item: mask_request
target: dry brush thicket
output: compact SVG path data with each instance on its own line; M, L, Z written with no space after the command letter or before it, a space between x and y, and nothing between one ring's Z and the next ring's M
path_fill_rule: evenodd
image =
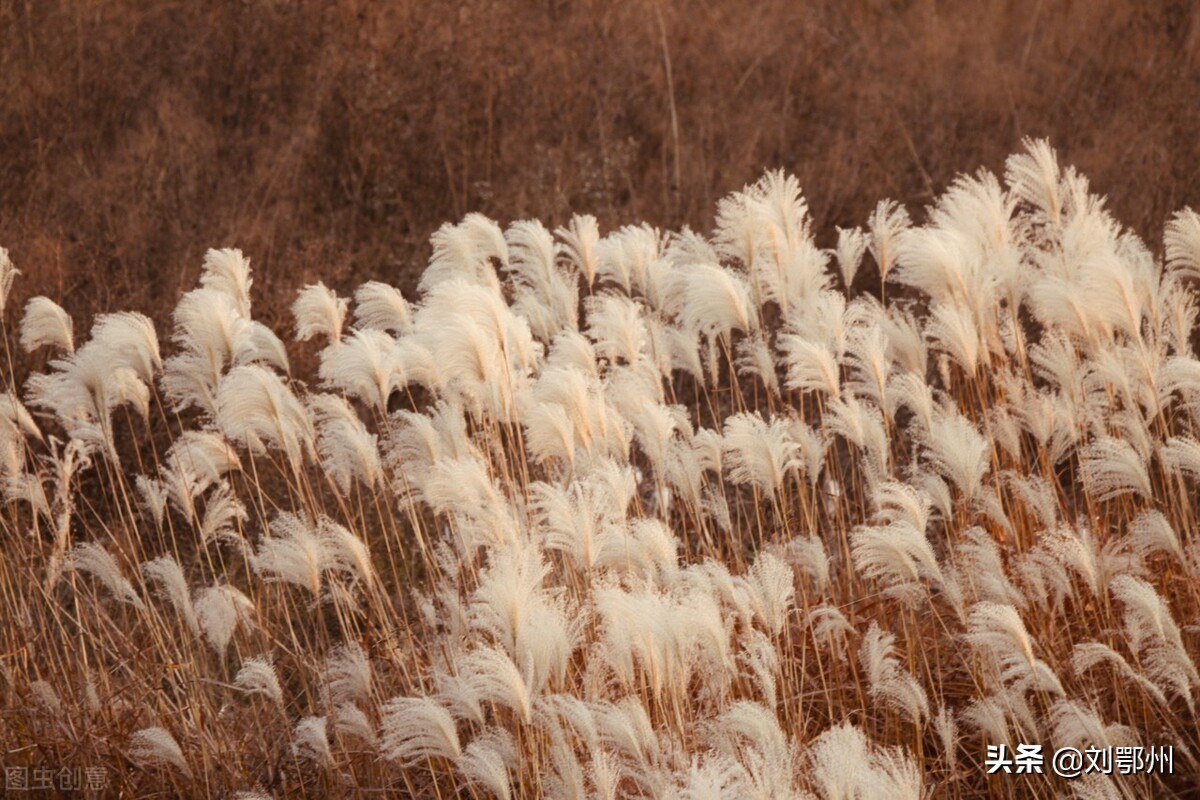
M720 203L713 235L630 226L602 235L590 216L552 232L533 220L502 228L479 214L440 228L416 298L372 281L346 299L317 283L294 302L295 338L321 345L315 376L294 376L281 335L252 318L250 263L236 250L210 250L198 286L179 300L169 329L133 311L98 317L85 343L52 299L32 299L7 350L10 381L19 352L48 348L55 358L0 402L0 467L4 487L0 680L6 760L109 765L114 789L131 795L350 796L374 790L421 797L888 798L1013 796L1162 797L1185 792L1200 755L1196 712L1200 555L1193 498L1200 472L1200 361L1193 350L1200 271L1200 216L1186 209L1167 222L1162 260L1110 216L1084 180L1043 142L1028 142L1003 174L960 177L916 224L901 205L882 201L861 228L838 231L836 249L818 249L797 181L775 172ZM1044 775L984 776L986 744L1174 746L1176 775L1068 782ZM858 270L878 270L883 297L851 291ZM19 277L5 258L2 299Z

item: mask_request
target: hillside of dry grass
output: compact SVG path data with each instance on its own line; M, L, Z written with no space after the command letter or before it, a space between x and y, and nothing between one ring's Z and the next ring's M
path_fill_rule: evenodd
M112 0L3 0L0 13L0 235L23 270L78 315L135 305L155 315L169 311L209 246L236 245L253 259L267 314L280 315L291 292L318 276L345 290L368 277L383 277L409 290L428 254L428 235L442 222L476 210L502 220L536 217L560 225L572 209L589 209L606 228L631 221L708 230L715 201L773 167L796 174L814 206L821 245L831 246L834 226L859 224L880 197L892 197L917 212L967 164L997 169L1025 135L1046 136L1112 200L1117 216L1151 240L1170 211L1200 201L1200 83L1196 76L1200 12L1186 2L843 2L677 3L538 0L534 2L391 3L258 0Z

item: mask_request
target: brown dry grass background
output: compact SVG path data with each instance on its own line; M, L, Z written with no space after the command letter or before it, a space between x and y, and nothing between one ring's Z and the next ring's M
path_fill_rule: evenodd
M1173 209L1200 202L1200 82L1197 78L1200 7L1184 2L868 2L767 0L763 2L555 0L372 3L301 0L3 0L0 17L0 240L26 275L13 301L36 292L56 297L85 325L94 312L135 307L163 320L181 291L193 284L206 247L239 246L254 260L260 314L279 323L294 289L319 276L343 291L370 275L410 289L427 253L427 237L441 223L477 209L502 221L531 216L559 224L572 210L597 214L605 227L639 220L709 229L715 200L778 165L797 173L814 212L819 243L831 244L835 225L860 224L878 198L893 197L917 211L960 171L1000 167L1024 135L1045 136L1111 200L1116 216L1157 246L1161 223Z

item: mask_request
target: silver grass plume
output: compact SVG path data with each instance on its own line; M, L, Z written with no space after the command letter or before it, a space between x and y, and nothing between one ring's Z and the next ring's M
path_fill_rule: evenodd
M399 335L408 334L412 329L412 311L408 302L397 288L378 281L370 281L361 285L354 293L355 307L354 313L357 326L361 329L376 330Z
M57 304L48 298L40 296L32 298L27 304L24 317L21 324L20 343L27 352L32 352L40 347L47 346L58 348L68 353L74 352L73 322L69 315Z
M255 656L244 660L234 680L234 685L247 694L261 694L278 706L282 707L284 702L283 693L274 665L265 657Z
M251 308L250 291L253 284L249 262L238 249L228 248L224 249L209 249L206 253L203 265L204 272L201 278L201 285L223 293L232 299L242 316L249 317Z
M322 282L306 286L299 294L291 307L296 324L296 336L299 341L306 341L317 336L327 337L332 343L341 339L349 302L346 298L340 298Z
M127 754L136 763L144 767L161 766L165 765L174 767L189 777L193 774L178 743L172 734L164 728L155 726L139 730L131 737Z

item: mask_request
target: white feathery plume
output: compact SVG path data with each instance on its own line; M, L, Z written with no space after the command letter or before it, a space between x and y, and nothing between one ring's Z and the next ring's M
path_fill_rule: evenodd
M409 478L418 478L434 465L444 460L456 460L468 457L478 452L469 439L461 406L443 400L435 403L423 413L401 410L392 417L392 429L381 451L386 459L385 465L390 469L402 469Z
M669 795L672 800L718 800L729 797L745 797L752 796L752 784L745 768L736 760L728 756L712 754L701 759L694 757L684 781L683 785Z
M756 413L738 413L725 420L722 442L722 455L728 479L735 485L751 484L774 497L788 475L802 467L799 457L800 445L791 438L789 422L784 418L777 418L767 421Z
M1179 536L1170 522L1162 512L1156 509L1150 509L1140 513L1129 523L1129 532L1132 545L1140 554L1147 555L1154 552L1162 552L1173 556L1183 564L1186 560L1185 554Z
M898 309L892 305L879 324L884 328L888 342L889 357L897 362L898 366L909 373L924 375L928 359L927 348L921 324L911 311Z
M528 288L518 287L511 306L513 313L526 321L533 336L541 342L549 342L562 332L577 330L579 325L579 289L574 277L560 274L560 270L556 268L556 277L547 290L549 295L543 298Z
M785 562L768 552L761 552L746 575L746 585L756 616L773 636L779 636L784 628L790 608L794 601L795 595L794 574L792 568Z
M115 559L102 545L94 542L84 542L74 547L68 554L63 566L68 570L88 573L100 580L114 597L144 610L145 606L132 585L122 574L120 568Z
M1129 442L1109 436L1101 436L1089 444L1080 454L1080 467L1084 481L1096 500L1102 502L1128 494L1135 494L1149 500L1153 495L1152 483L1143 460Z
M763 697L767 708L776 709L778 704L778 681L780 670L780 653L771 637L758 630L751 630L741 652L737 658L738 663L748 669L756 687Z
M522 675L520 670L506 652L494 647L482 647L471 650L457 659L456 666L459 682L460 702L466 701L470 706L485 702L507 707L523 722L530 723L532 713L532 688L527 677Z
M18 485L37 481L31 476L25 474L25 457L29 443L27 439L45 440L25 406L12 393L0 393L0 476L5 476L5 481L15 481Z
M557 459L574 469L576 462L577 435L575 425L564 406L546 402L526 401L521 410L522 423L525 433L525 444L530 460L536 464L547 464Z
M840 292L822 291L816 297L797 307L784 317L784 332L793 333L806 340L825 345L839 362L845 351L849 329L859 322L856 318L862 306L859 300L848 307L846 296ZM852 314L850 308L856 308Z
M600 376L596 351L588 337L577 331L565 331L552 340L546 360L542 367L543 373L552 369L574 368L598 380Z
M489 414L502 420L509 420L515 410L515 393L541 356L541 345L534 342L528 322L514 314L495 291L459 280L441 281L426 294L424 304L415 317L416 332L431 354L449 389L467 400L476 414Z
M942 572L924 533L906 521L897 521L887 525L859 527L852 532L850 538L855 568L867 579L880 580L885 586L885 593L906 603L913 604L926 594L927 590L921 581L928 580L940 584L943 580Z
M161 727L154 726L139 730L132 735L126 753L134 762L144 767L168 765L176 768L189 777L193 776L192 772L177 741L169 731Z
M19 472L15 474L8 474L4 481L4 497L7 502L22 502L29 503L35 513L48 521L53 519L51 501L41 480L36 474Z
M896 237L896 267L889 277L890 281L918 289L930 297L936 305L960 306L972 310L987 301L986 289L980 286L983 271L980 254L961 231L934 226L906 229Z
M593 342L596 355L613 363L623 362L629 364L635 363L642 357L648 346L648 331L642 318L643 312L642 306L632 298L618 294L603 293L588 298L586 302L587 325L586 333Z
M416 697L395 697L382 707L381 734L381 752L389 759L408 765L430 758L458 759L462 754L462 749L454 720L446 709L433 696Z
M932 428L934 417L937 409L932 388L926 380L923 373L905 372L895 375L890 379L887 392L889 417L894 420L900 408L906 408L913 414L914 418L911 423L914 435L919 431L923 431L927 434Z
M970 586L976 599L1011 605L1018 608L1025 608L1029 599L1010 581L999 546L995 538L985 530L975 526L966 532L966 540L958 546L957 553L963 567L962 572Z
M810 744L805 754L810 780L825 799L831 800L866 796L869 784L870 768L870 746L862 730L847 723L829 728Z
M596 248L596 276L616 284L628 295L640 294L652 308L662 309L667 288L666 283L671 272L671 265L663 256L663 236L648 224L638 226L626 226L609 234L599 241Z
M655 698L662 698L664 694L678 696L685 692L692 674L704 665L721 664L728 650L725 634L714 636L711 607L706 611L700 603L685 605L677 599L650 589L626 591L609 585L596 591L596 608L602 623L602 646L594 656L611 669L614 680L622 687L633 688L643 680ZM724 629L718 618L716 628ZM698 655L708 656L702 663Z
M828 443L821 432L798 419L791 419L789 425L789 432L791 437L799 446L799 453L805 475L810 485L816 486L823 470L828 447ZM712 468L719 471L720 465L718 461Z
M470 213L458 224L446 223L430 237L433 250L431 261L421 276L418 288L423 293L448 280L460 280L495 290L499 289L499 277L493 264L494 259L502 268L508 264L508 248L502 231L496 223L479 213Z
M942 706L934 716L932 721L939 738L943 755L950 770L955 770L957 763L957 745L959 737L958 725L953 713L948 707Z
M238 307L235 299L225 293L213 288L198 288L184 294L174 308L172 315L173 321L172 340L190 354L194 354L198 363L203 360L208 370L216 374L243 349L250 334L250 321ZM180 357L176 355L174 361L181 364Z
M811 578L819 591L824 591L829 587L831 568L829 555L824 542L817 536L797 536L783 545L780 556L794 569Z
M860 403L854 395L846 394L841 398L833 398L826 405L826 413L821 417L824 430L827 436L840 436L847 441L864 450L871 459L868 467L880 475L888 474L891 455L891 447L881 411L873 405Z
M606 745L617 750L643 765L650 764L659 753L661 744L644 705L636 695L628 695L616 703L602 702L592 705L592 710L601 745Z
M512 284L530 291L545 301L551 294L554 282L563 280L556 263L556 247L550 232L537 220L521 220L513 223L504 234L510 258L505 268Z
M834 398L841 397L840 367L834 355L825 344L809 339L798 333L784 331L776 339L786 371L785 386L789 391L821 391Z
M603 558L603 550L610 539L609 530L624 529L627 504L636 491L632 470L625 466L622 471L624 491L613 491L611 487L591 476L585 479L572 481L565 489L539 482L530 486L530 508L533 512L536 529L542 534L545 549L563 552L571 558L583 572L591 572Z
M991 446L968 419L958 413L936 415L922 444L924 458L937 473L954 483L967 501L974 500L982 491L984 477L990 469Z
M720 253L740 261L748 270L758 306L774 301L785 314L795 304L815 294L827 286L828 280L824 272L826 255L812 244L808 211L796 178L781 171L767 172L757 183L720 201L718 207L715 242Z
M1090 746L1101 748L1134 746L1138 740L1133 728L1118 724L1106 725L1095 710L1070 700L1060 699L1052 706L1050 714L1050 723L1052 727L1051 742L1058 747L1086 748Z
M97 316L92 328L90 341L75 355L80 357L84 348L93 348L102 353L110 370L123 368L132 370L143 383L152 383L155 373L162 365L157 334L152 321L144 315L134 312L120 312Z
M316 599L321 593L323 572L340 571L370 584L374 582L374 572L366 546L345 528L322 516L316 524L295 514L282 511L271 524L271 536L263 538L256 552L250 555L250 563L255 572L268 580L287 582L308 589Z
M504 647L534 690L538 691L548 680L562 680L578 634L569 621L562 604L551 600L542 592L541 584L549 569L535 548L527 548L523 554L504 549L493 552L489 566L473 596L469 612L473 629L485 631Z
M712 737L717 751L731 757L742 755L757 795L765 797L794 797L798 795L794 786L797 759L794 747L782 728L774 712L757 703L739 700L714 721Z
M594 458L605 456L627 458L632 430L622 418L612 398L628 394L634 403L644 402L649 395L642 393L650 384L650 377L644 373L624 373L624 379L610 378L609 391L605 392L599 380L576 368L570 367L563 369L545 369L533 387L529 408L550 404L562 407L575 440L574 446ZM560 418L554 426L567 430ZM661 392L661 386L655 378L652 385Z
M774 395L779 395L779 382L775 364L770 347L765 338L760 334L747 337L739 342L736 348L736 368L740 374L757 376L761 380L767 391Z
M264 453L268 445L283 449L294 471L299 470L305 453L312 454L314 433L311 422L301 403L276 373L255 365L236 366L221 380L216 397L217 414L216 422L226 436L235 442L245 445L254 453Z
M938 302L934 307L931 318L926 328L926 337L939 349L951 355L969 376L974 376L978 367L983 346L974 316L971 312L959 305Z
M333 342L321 352L318 374L326 388L335 388L366 403L381 414L386 414L389 398L394 390L401 388L408 383L403 352L391 336L379 330L361 329L353 332L343 340Z
M309 285L300 291L292 306L292 311L296 324L296 338L300 341L306 341L318 336L325 336L332 342L338 342L341 338L349 303L348 299L339 297L321 281Z
M872 518L873 522L886 525L895 522L906 522L918 531L925 531L928 527L933 500L924 492L910 484L894 480L882 480L870 487L870 499L874 510Z
M245 659L235 678L234 685L248 694L261 694L282 708L284 700L283 693L275 667L267 658L260 656Z
M675 270L669 280L666 309L677 317L684 328L705 334L709 339L726 338L734 331L749 331L757 329L759 323L756 309L751 299L749 287L741 276L716 264L708 263L696 263Z
M483 786L499 800L512 800L512 786L509 767L517 761L516 745L508 731L502 728L492 728L476 736L465 748L462 754L456 761L456 768L469 784Z
M1064 202L1060 192L1060 172L1056 154L1045 139L1038 140L1027 138L1022 141L1026 152L1009 156L1006 162L1005 181L1016 199L1030 205L1035 211L1034 218L1038 223L1051 226L1052 231L1061 226Z
M27 352L32 352L42 346L51 346L69 353L74 351L73 322L70 316L60 306L44 296L39 296L31 299L27 304L20 331L20 343Z
M218 655L223 658L233 634L239 622L252 620L255 608L251 600L233 586L218 584L201 590L193 596L193 605L199 626Z
M592 215L573 215L567 227L558 227L554 233L563 241L559 248L564 261L579 273L590 287L595 281L598 265L598 245L600 241L598 222Z
M929 704L925 691L914 677L902 668L896 655L895 636L880 629L877 622L873 621L863 640L860 650L860 661L867 674L871 697L904 714L907 719L915 724L922 724L929 716Z
M174 324L173 339L183 350L165 361L162 385L178 411L193 405L210 414L214 413L214 396L224 370L229 364L262 364L286 372L289 367L285 346L267 327L244 316L230 296L215 289L203 288L186 293L177 305L173 314Z
M379 281L370 281L361 285L354 293L355 306L354 313L357 327L361 329L376 330L400 335L409 333L412 329L412 313L409 303L403 296L399 289Z
M145 419L149 411L149 384L162 363L159 355L157 335L150 320L140 314L124 312L99 316L93 326L91 339L75 352L51 362L53 373L32 375L28 382L28 397L31 404L53 410L73 438L85 438L104 445L111 459L117 458L111 428L111 412L120 405L131 403Z
M887 352L888 348L886 332L880 324L871 324L864 327L853 329L848 337L844 362L848 368L850 377L846 387L859 397L871 400L882 409L888 409L890 402L887 390L892 364Z
M378 437L370 432L344 399L330 395L319 394L308 397L308 406L316 433L316 450L323 468L343 493L349 492L352 483L357 480L369 489L382 482L384 477L378 449Z
M1157 591L1147 582L1129 575L1117 575L1110 583L1112 593L1125 607L1125 630L1130 649L1138 656L1148 677L1164 691L1170 689L1194 710L1193 688L1200 685L1200 675L1183 642L1180 630L1173 617L1169 605Z
M45 440L33 418L20 399L11 392L1 392L0 397L0 431L5 435L15 437L28 437L41 441Z
M844 286L849 289L852 285L860 266L867 248L868 238L860 228L844 229L837 227L838 240L835 252L839 269L843 279Z
M215 431L186 430L176 437L167 453L166 462L169 470L185 472L194 477L202 492L213 484L220 480L222 476L231 471L240 471L242 466L235 450Z
M1031 689L1063 696L1064 690L1057 676L1047 663L1035 657L1032 640L1016 609L1009 605L987 602L980 602L971 607L965 639L977 651L989 657L997 669L1001 682L1020 690Z
M172 556L163 556L142 564L141 571L145 577L156 582L160 588L160 592L170 601L194 635L199 635L200 629L193 606L187 581L177 560Z
M1111 537L1101 546L1088 527L1081 525L1074 526L1063 524L1043 535L1039 544L1040 548L1062 563L1065 568L1076 573L1083 578L1092 594L1098 596L1104 594L1108 589L1111 576L1122 573L1133 575L1142 575L1145 571L1139 555L1125 538Z
M302 719L296 724L293 734L294 741L292 749L296 756L309 759L323 766L331 766L334 762L328 739L327 724L327 717L309 716Z
M369 700L371 696L372 670L367 654L357 642L351 642L334 649L327 658L322 675L322 691L327 703L332 706L339 706L349 703Z
M224 473L241 469L241 463L235 451L216 431L183 431L175 440L166 455L165 462L159 469L159 479L152 484L148 479L143 484L156 504L158 495L164 495L190 521L196 521L195 499L221 480ZM158 517L161 513L151 505L152 512Z
M323 516L317 519L317 533L325 553L323 567L325 571L338 573L353 582L362 582L370 589L376 582L377 576L371 556L371 548L348 528L333 521L328 517Z
M900 237L912 222L904 207L891 200L880 201L868 220L869 236L867 247L877 264L882 281L887 281L890 271L896 263Z
M16 276L22 273L13 264L6 248L0 247L0 320L2 320L5 312L10 292Z
M371 721L365 712L353 703L346 703L336 707L332 713L335 734L340 737L356 739L365 744L373 752L378 749L379 737Z
M250 292L253 282L249 262L238 249L209 249L206 253L203 266L204 272L201 278L202 286L222 292L234 300L237 307L243 316L248 317L251 309Z
M1200 442L1189 436L1176 436L1169 438L1159 451L1159 455L1166 470L1172 474L1193 479L1200 478Z
M1164 228L1164 243L1167 269L1176 275L1187 278L1200 278L1200 216L1189 207L1176 212Z
M1178 277L1169 274L1163 276L1160 281L1157 301L1161 309L1159 326L1161 339L1175 355L1191 356L1195 354L1191 341L1191 333L1195 328L1200 317L1200 309L1195 292Z
M1122 655L1104 643L1092 641L1075 644L1071 657L1072 670L1080 677L1092 669L1102 664L1111 664L1118 676L1128 683L1139 687L1160 704L1167 705L1168 701L1162 690L1149 679L1133 668Z
M559 266L556 246L549 232L537 221L520 221L513 224L505 234L510 254L509 262L506 268L515 297L513 311L527 319L534 334L544 341L548 341L563 330L575 330L578 326L578 285L575 275Z
M1159 391L1160 405L1165 407L1170 401L1170 395L1179 391L1189 409L1193 409L1190 413L1194 418L1197 401L1200 397L1200 361L1188 354L1184 356L1178 355L1167 358L1159 367L1154 382Z

